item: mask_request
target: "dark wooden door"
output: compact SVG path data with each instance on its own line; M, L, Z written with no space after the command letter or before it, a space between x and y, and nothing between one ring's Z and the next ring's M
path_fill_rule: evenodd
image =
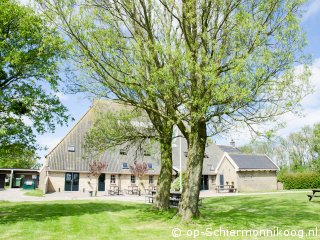
M208 190L209 189L208 184L208 175L202 175L201 180L201 188L199 189L204 190Z
M105 191L105 174L101 174L99 177L98 182L98 191Z
M7 175L3 174L0 174L0 189L3 189L5 186L5 176Z

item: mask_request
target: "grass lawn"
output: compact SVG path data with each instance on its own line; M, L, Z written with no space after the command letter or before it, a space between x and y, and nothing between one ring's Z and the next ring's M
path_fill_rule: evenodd
M33 190L22 190L25 192L24 195L28 196L43 197L43 192L41 190L37 189Z
M114 240L121 239L139 240L148 239L154 240L159 239L193 239L195 238L186 236L187 230L205 232L198 239L301 239L297 237L224 237L204 236L204 234L210 235L210 229L206 233L206 228L212 228L212 231L221 228L230 230L261 229L273 229L278 226L280 230L308 230L318 227L318 237L306 237L302 239L319 239L320 233L320 200L308 201L306 194L297 192L288 194L275 194L248 196L216 197L204 200L201 209L202 217L188 224L182 224L179 218L175 217L175 209L169 212L159 212L152 209L150 205L121 202L89 201L30 202L18 203L0 202L0 239L104 239L110 239ZM172 231L175 227L181 229L184 236L177 238L172 238Z

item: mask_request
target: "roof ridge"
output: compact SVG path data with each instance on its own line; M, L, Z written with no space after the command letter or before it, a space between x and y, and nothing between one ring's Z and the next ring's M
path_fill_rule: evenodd
M266 156L267 158L267 155L266 154L262 154L250 153L236 152L231 152L227 154L238 155L243 155L258 156Z

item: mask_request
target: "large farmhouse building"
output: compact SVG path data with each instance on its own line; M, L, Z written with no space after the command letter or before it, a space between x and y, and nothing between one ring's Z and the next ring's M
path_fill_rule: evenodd
M108 149L104 153L99 156L99 160L106 162L107 167L97 181L90 176L89 171L89 164L92 160L88 158L84 158L85 150L83 146L86 134L94 122L96 109L95 103L57 145L47 154L45 163L40 172L39 188L45 192L78 191L86 192L95 189L97 183L99 191L108 191L112 186L116 186L120 189L127 189L131 186L136 185L137 178L129 171L129 166L135 161L147 163L148 169L147 173L142 181L143 188L147 188L151 186L156 186L161 167L159 146L155 143L152 147L152 151L141 148L139 152L134 148L124 145ZM218 190L228 185L240 192L250 191L277 190L277 183L276 172L278 168L266 155L255 155L243 154L234 146L222 146L212 143L208 143L206 147L201 185L201 190ZM173 178L180 174L180 170L185 171L188 151L186 141L183 137L175 136L172 143L173 151ZM103 103L104 111L117 111L125 106L111 101L107 101Z

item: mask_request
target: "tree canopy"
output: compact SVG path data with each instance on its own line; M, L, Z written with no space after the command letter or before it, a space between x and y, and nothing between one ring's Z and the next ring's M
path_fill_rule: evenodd
M67 122L66 108L61 103L56 93L58 90L58 83L60 79L58 72L59 69L58 62L65 57L66 47L63 40L54 28L50 27L41 15L37 14L33 9L20 5L16 0L3 0L0 4L0 147L2 150L0 153L0 162L6 162L6 166L10 166L10 160L14 166L20 155L24 159L29 158L29 161L34 161L35 157L35 151L38 147L35 134L47 131L54 131L56 123L61 124ZM25 165L24 160L20 163L25 167L30 164Z
M261 0L257 1L243 0L230 1L214 0L196 0L184 1L162 0L158 1L96 0L75 1L61 0L38 0L50 11L49 17L59 25L74 46L73 57L76 63L91 78L86 78L82 86L89 91L98 90L102 96L114 98L144 109L148 114L160 136L164 135L167 122L171 126L176 123L188 141L188 157L186 175L179 212L185 221L199 214L198 203L205 145L208 136L224 132L240 124L258 132L261 125L269 121L276 121L278 116L289 111L295 111L301 99L309 92L307 60L302 52L305 42L304 35L300 28L299 21L304 1L298 0ZM293 70L297 64L301 64L298 71Z

